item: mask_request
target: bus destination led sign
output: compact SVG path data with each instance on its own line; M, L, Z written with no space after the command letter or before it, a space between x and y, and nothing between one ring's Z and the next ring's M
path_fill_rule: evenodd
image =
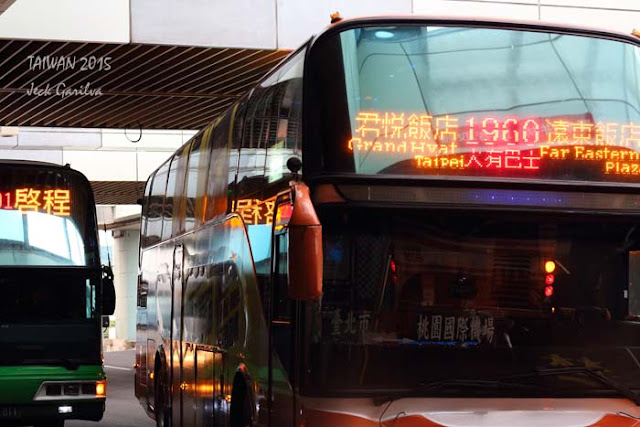
M263 225L265 224L270 225L273 223L273 219L275 202L275 197L268 200L252 199L240 199L235 201L232 210L239 214L247 225Z
M563 164L585 164L597 168L603 175L640 176L640 123L595 122L590 114L545 118L523 117L471 116L463 119L450 115L436 117L428 115L403 112L363 112L357 114L354 136L348 143L348 149L363 154L379 153L396 157L400 160L413 159L413 167L426 171L433 170L438 172L473 171L477 174L496 175L511 171L520 174L535 175L546 162L554 162L556 168Z
M70 190L66 189L41 189L30 187L18 188L12 191L4 191L0 190L0 209L7 210L16 210L23 213L30 212L40 212L58 216L70 216L71 212L71 203Z

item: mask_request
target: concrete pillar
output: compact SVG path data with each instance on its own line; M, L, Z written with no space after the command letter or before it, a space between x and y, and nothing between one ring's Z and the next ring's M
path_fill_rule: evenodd
M138 260L139 230L134 229L130 230L113 230L114 244L114 259L113 263L114 277L114 282L116 293L116 306L114 315L116 326L116 338L128 341L135 341L136 337L137 284L138 266Z

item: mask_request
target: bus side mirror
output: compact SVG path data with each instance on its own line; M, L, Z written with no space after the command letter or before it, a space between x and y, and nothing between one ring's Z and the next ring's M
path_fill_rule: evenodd
M102 271L102 299L101 304L102 312L101 314L105 316L112 315L115 310L116 297L112 270L110 266L103 266Z
M323 253L322 244L322 228L311 200L308 187L304 183L296 182L292 184L295 197L290 221L288 226L289 234L289 255L288 268L289 284L288 291L290 299L299 300L317 300L322 294Z

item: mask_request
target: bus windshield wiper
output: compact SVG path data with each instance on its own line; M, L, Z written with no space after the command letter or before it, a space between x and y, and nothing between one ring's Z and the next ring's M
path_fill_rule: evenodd
M601 383L617 391L623 396L630 400L638 406L640 406L640 395L625 385L613 380L601 373L601 369L592 369L584 367L564 367L562 368L539 368L532 372L528 373L512 375L503 378L499 381L508 380L515 380L524 378L552 376L569 375L581 374L597 380Z

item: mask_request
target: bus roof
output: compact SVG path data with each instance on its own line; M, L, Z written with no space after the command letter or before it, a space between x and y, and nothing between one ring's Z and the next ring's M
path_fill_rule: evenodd
M62 165L53 163L38 161L28 160L8 159L4 159L0 158L0 167L5 166L5 167L12 166L24 167L33 168L45 168L49 170L57 170L69 174L73 174L79 176L89 185L91 185L87 177L81 172L77 170L72 168L69 164Z
M15 166L13 165L22 166L38 166L50 168L55 168L70 169L70 165L64 166L53 163L38 161L27 160L9 159L0 159L0 166Z

